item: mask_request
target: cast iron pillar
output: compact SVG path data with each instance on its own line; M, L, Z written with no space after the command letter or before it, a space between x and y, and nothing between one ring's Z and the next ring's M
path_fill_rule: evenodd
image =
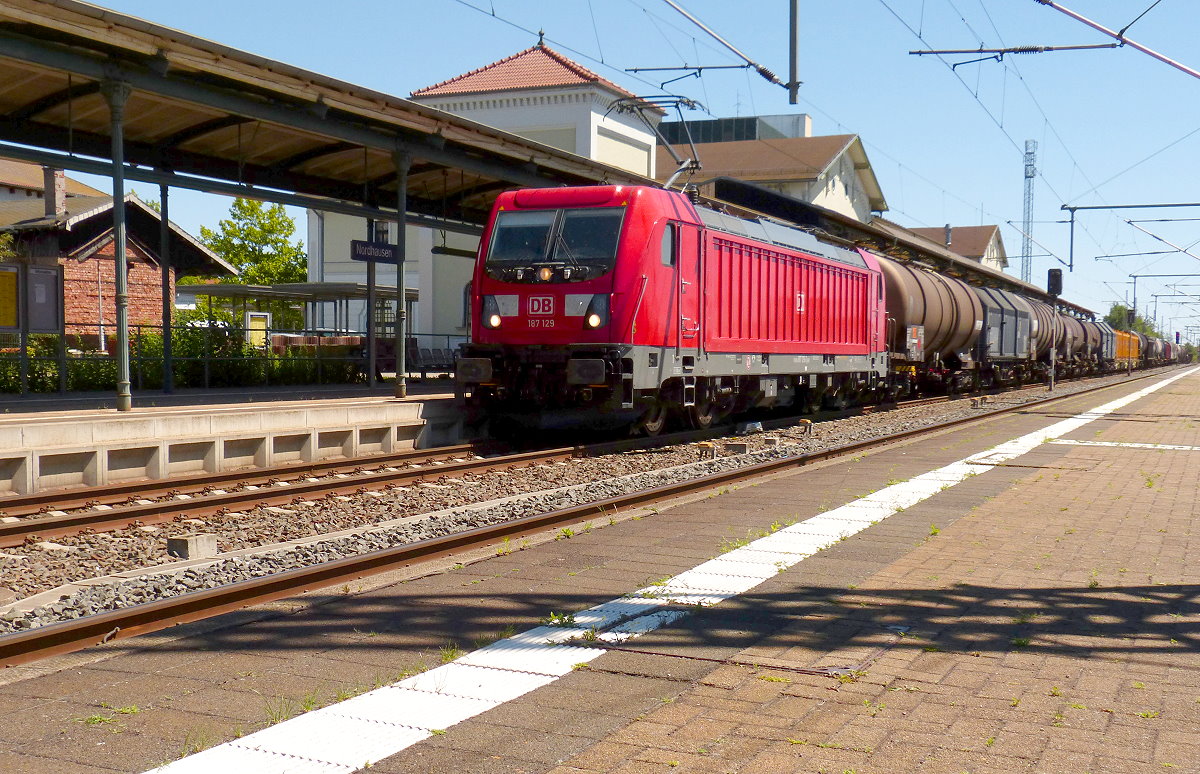
M397 266L396 273L397 305L395 329L396 371L395 397L402 398L407 397L406 372L406 357L407 315L405 277L407 187L411 157L406 151L397 151L394 155L397 178Z
M173 350L172 346L173 324L173 297L171 279L170 230L168 201L169 186L163 182L160 186L160 249L162 308L163 393L173 393Z
M120 81L105 81L101 88L110 110L112 143L113 221L115 271L115 291L118 363L116 407L120 412L131 410L128 312L127 243L124 196L123 123L124 108L131 89L130 84Z

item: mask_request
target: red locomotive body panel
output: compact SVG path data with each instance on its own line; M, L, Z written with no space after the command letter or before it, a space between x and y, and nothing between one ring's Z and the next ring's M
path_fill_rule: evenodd
M714 231L708 231L705 261L705 348L713 352L863 355L882 350L882 300L878 291L878 267L860 268Z

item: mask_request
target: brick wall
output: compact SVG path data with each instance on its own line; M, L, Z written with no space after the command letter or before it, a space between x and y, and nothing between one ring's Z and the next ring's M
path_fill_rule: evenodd
M64 310L67 334L98 335L102 294L103 321L107 334L113 334L116 324L114 243L110 242L82 263L70 258L60 260L64 267ZM128 314L131 331L138 324L160 326L162 317L161 272L157 263L136 244L131 241L127 244L128 278ZM174 277L170 278L170 297L174 299Z

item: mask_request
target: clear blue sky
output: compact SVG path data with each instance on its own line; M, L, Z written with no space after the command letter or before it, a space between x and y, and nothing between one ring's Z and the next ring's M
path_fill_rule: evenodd
M1001 224L1013 275L1019 274L1020 233L1004 224L1022 222L1024 140L1036 139L1039 147L1034 239L1064 260L1069 246L1060 205L1200 201L1200 81L1130 48L1023 55L949 68L978 56L909 56L911 49L1093 44L1110 40L1034 0L864 0L836 2L801 0L801 105L789 107L785 90L742 70L712 71L667 87L702 102L713 116L809 112L817 134L856 133L862 137L891 209L886 215L906 226ZM352 0L338 4L308 0L207 0L203 3L150 0L101 0L100 5L284 62L400 96L511 54L536 42L535 30L545 29L548 44L638 94L660 93L655 74L629 75L624 67L736 64L738 60L660 0L562 0L552 3L523 0ZM1125 219L1200 218L1200 208L1081 213L1076 239L1076 271L1065 278L1066 296L1102 313L1126 295L1130 273L1200 273L1200 260L1180 253L1096 260L1097 255L1171 249L1128 224ZM745 53L785 78L787 70L787 2L682 0L682 4ZM1193 0L1163 0L1128 30L1128 37L1200 70L1194 42L1200 29ZM227 199L177 192L172 199L172 217L193 232L217 222L229 208ZM1062 0L1066 6L1111 28L1122 28L1154 0ZM1200 220L1140 223L1160 237L1200 255ZM1200 303L1189 307L1160 300L1159 318L1176 317L1171 330L1200 322ZM1139 307L1145 308L1154 293L1168 293L1167 280L1139 280ZM1042 284L1053 257L1034 258L1033 281ZM1200 277L1180 279L1180 293L1200 293Z

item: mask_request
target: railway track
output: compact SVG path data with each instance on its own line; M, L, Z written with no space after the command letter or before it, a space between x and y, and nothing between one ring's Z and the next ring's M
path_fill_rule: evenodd
M59 490L12 497L1 502L0 515L15 520L0 521L0 548L87 532L107 532L131 526L149 526L187 519L198 519L222 512L236 512L260 506L283 506L304 500L423 483L430 477L457 476L543 464L568 459L706 440L730 433L731 425L702 431L677 432L650 439L634 439L506 453L496 444L463 444L427 450L411 450L358 458L282 465L263 469L218 472L163 480L126 482L85 489ZM934 396L840 412L826 412L821 418L843 418L856 412L866 414L949 402L950 396ZM777 429L795 424L795 417L763 420L764 429ZM1016 390L1039 389L1040 385L1030 385Z
M995 409L983 415L960 418L928 427L904 431L810 453L770 461L598 501L591 502L427 540L239 582L0 636L0 663L11 666L210 617L332 585L342 584L370 575L443 558L529 536L594 517L599 513L616 513L849 454L1044 405L1115 386L1108 384L1028 403ZM1134 380L1159 375L1150 373ZM562 454L567 450L549 450Z

